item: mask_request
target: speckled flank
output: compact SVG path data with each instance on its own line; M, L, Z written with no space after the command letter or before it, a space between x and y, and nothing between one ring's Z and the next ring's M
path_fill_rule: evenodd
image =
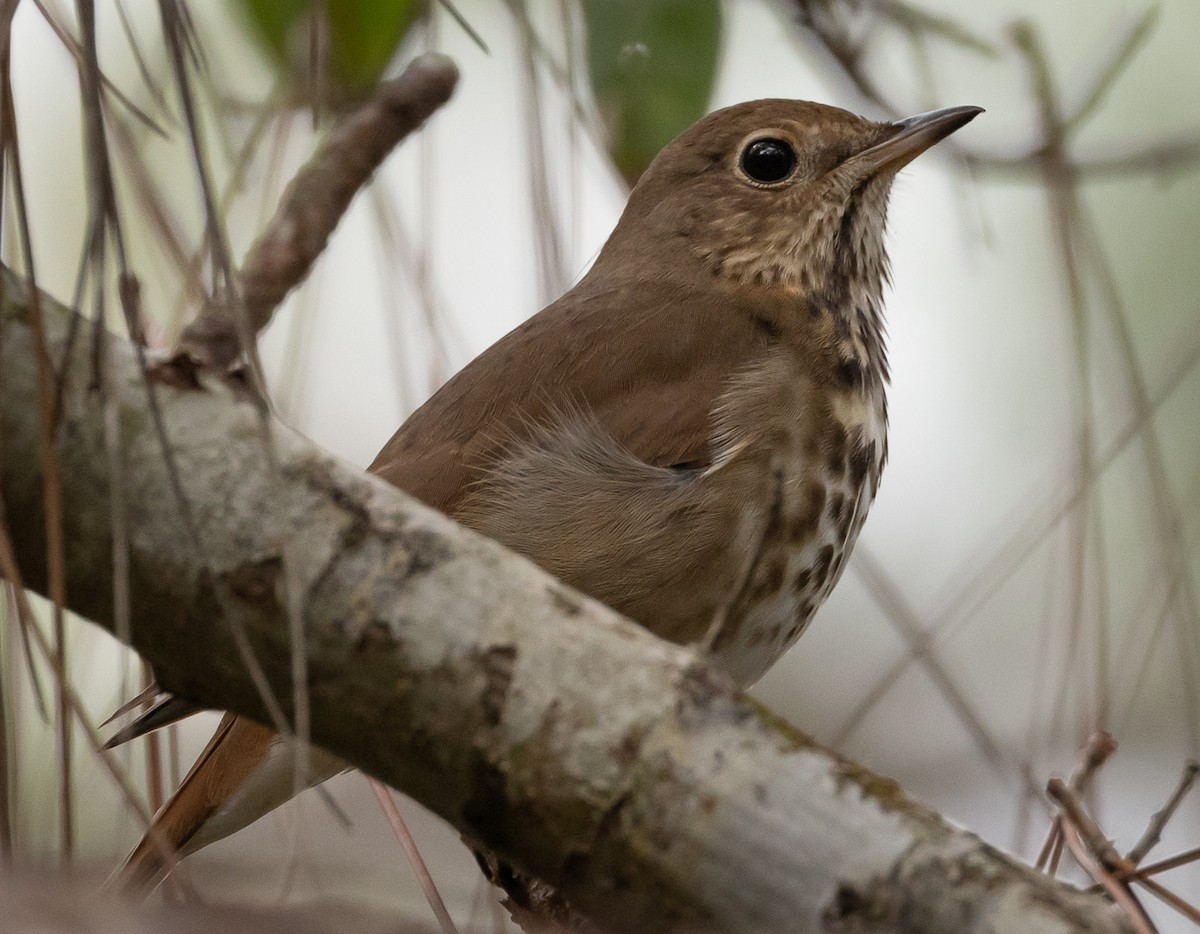
M709 258L723 274L753 282L770 281L795 294L814 323L808 339L820 341L792 357L793 372L771 371L769 364L756 376L776 385L774 404L741 412L746 424L760 420L755 446L761 452L768 438L777 439L771 467L784 478L780 488L781 523L764 529L761 556L750 587L714 648L717 659L743 683L753 682L798 639L841 576L877 491L887 452L886 388L888 372L881 306L888 265L881 238L890 178L881 176L846 193L846 203L828 200L829 210L810 214L803 230L779 230L775 250L754 255L735 246ZM725 431L731 440L740 437L726 413ZM812 248L823 243L836 246L830 252ZM747 504L748 511L761 510L758 504ZM726 401L731 412L742 407Z
M823 457L812 458L781 452L777 460L785 469L780 526L764 544L757 571L737 618L731 620L727 634L714 646L717 657L743 684L756 680L801 634L840 578L876 493L886 454L886 418L880 390L871 399L861 390L852 390L857 399L835 398L828 422L819 433L827 440Z

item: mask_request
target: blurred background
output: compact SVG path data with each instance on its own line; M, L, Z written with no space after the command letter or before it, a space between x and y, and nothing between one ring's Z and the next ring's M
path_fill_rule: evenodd
M1051 774L1068 775L1088 735L1105 728L1121 745L1096 776L1091 801L1107 834L1128 850L1200 747L1200 299L1200 9L1193 3L900 0L456 0L455 4L370 0L319 4L315 30L306 0L229 0L188 5L195 51L191 74L204 151L235 257L261 232L284 186L340 111L428 48L451 54L463 72L455 98L396 153L354 204L306 285L291 297L261 341L272 398L281 416L333 452L364 466L410 411L461 365L579 279L617 220L629 184L664 142L710 109L761 96L818 99L879 119L966 103L988 112L899 177L890 213L891 455L882 488L847 574L805 637L753 692L813 736L901 783L912 795L996 844L1033 860L1045 839L1050 811L1038 794ZM151 346L167 349L196 308L207 281L202 200L156 2L97 3L99 61L111 84L106 117L131 268L141 280ZM312 793L190 861L191 881L207 900L268 903L336 899L420 912L418 887L363 777L351 773L329 784L349 829ZM66 303L76 294L89 220L73 6L59 0L25 0L11 24L11 82L38 282ZM19 865L72 864L104 874L140 834L109 777L77 736L68 775L55 757L57 726L37 715L12 616L0 603L13 859ZM481 931L497 923L491 897L454 832L409 801L400 803L457 923ZM70 677L98 723L141 685L141 664L105 634L74 620L66 630ZM192 760L216 722L208 715L183 724L157 750L168 781ZM1148 862L1200 846L1200 796L1186 798ZM1159 878L1183 899L1200 900L1200 872L1190 865ZM147 789L147 747L141 742L119 753L132 780ZM1148 895L1143 900L1164 931L1196 929ZM4 262L24 269L6 198ZM65 850L60 787L72 802L72 842Z

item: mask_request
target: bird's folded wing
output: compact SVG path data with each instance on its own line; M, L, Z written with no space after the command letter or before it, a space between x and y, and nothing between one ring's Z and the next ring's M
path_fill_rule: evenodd
M632 282L589 288L587 281L513 331L459 373L402 425L369 469L430 505L454 516L464 496L510 444L527 438L538 427L579 414L599 425L621 448L654 466L705 466L710 460L711 412L730 379L764 351L771 327L760 308L750 309L710 288L700 292L672 282Z

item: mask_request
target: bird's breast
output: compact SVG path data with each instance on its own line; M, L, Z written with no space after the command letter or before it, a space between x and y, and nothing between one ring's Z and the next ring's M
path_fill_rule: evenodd
M886 405L882 383L843 386L782 357L742 384L742 399L727 401L726 422L742 417L741 432L727 424L726 431L732 445L739 436L764 481L756 497L744 500L741 549L755 556L735 612L713 648L719 662L741 683L752 683L796 641L840 577L876 493L886 454Z

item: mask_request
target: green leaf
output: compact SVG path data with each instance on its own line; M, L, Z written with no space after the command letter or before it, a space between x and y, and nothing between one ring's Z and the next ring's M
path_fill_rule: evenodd
M336 102L357 99L376 85L409 29L425 11L427 0L232 0L249 27L250 34L287 78L306 88L310 82L309 11L322 5L328 25L328 46L326 93Z
M587 60L592 89L609 136L612 157L618 170L632 185L663 146L707 111L716 73L722 25L720 0L581 0L587 29Z

